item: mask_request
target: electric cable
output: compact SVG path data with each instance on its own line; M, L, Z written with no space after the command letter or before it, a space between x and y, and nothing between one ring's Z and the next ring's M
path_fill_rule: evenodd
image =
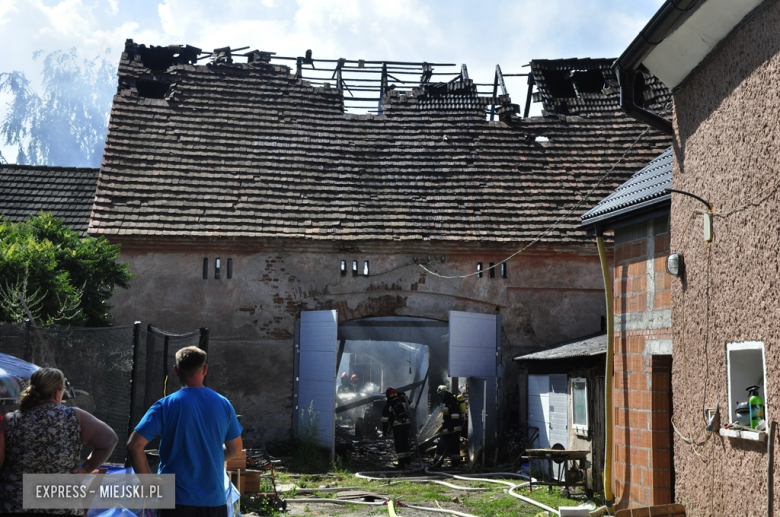
M629 146L621 156L606 173L602 175L594 187L587 192L584 197L572 206L566 213L561 216L547 229L541 233L525 246L506 258L483 270L464 275L442 275L435 272L420 264L417 265L434 276L445 279L467 278L481 274L485 271L493 269L517 256L538 242L557 228L559 224L567 218L584 203L588 200L595 190L599 188L603 182L623 160L628 153L652 128L647 127Z

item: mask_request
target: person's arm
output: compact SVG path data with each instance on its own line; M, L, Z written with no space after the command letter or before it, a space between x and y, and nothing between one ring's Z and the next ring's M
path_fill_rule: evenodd
M240 435L234 439L226 441L223 447L225 461L238 457L242 453L243 449L243 445L241 436Z
M76 413L81 429L81 442L93 449L89 456L81 467L77 467L70 472L74 473L90 473L101 466L110 456L118 442L118 438L115 432L106 424L89 413L78 408L73 408Z
M144 450L144 448L149 441L136 431L133 430L127 444L127 448L128 458L133 469L136 474L150 474L151 472Z

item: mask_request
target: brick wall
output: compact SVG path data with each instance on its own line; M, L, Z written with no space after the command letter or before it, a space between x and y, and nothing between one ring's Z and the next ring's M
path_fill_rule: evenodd
M614 276L615 330L615 355L613 395L614 424L613 431L614 455L613 463L615 500L619 508L659 505L673 502L673 478L670 427L671 383L671 355L657 355L658 350L665 351L659 343L669 343L671 339L670 318L670 276L665 270L665 263L669 250L669 235L666 217L617 230L616 235Z

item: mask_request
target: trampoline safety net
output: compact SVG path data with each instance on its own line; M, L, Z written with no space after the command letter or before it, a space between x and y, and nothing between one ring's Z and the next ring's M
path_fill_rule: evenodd
M8 354L43 367L54 367L63 371L76 395L75 404L108 424L116 433L119 439L117 446L109 459L110 463L124 463L126 454L125 447L130 431L140 420L145 412L156 400L179 389L180 384L173 374L176 350L193 344L208 351L208 329L201 329L185 334L173 334L149 325L144 329L140 324L124 326L95 328L73 327L53 327L37 328L22 324L0 324L0 353Z

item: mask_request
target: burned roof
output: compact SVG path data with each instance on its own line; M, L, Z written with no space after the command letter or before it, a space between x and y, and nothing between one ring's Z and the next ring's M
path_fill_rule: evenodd
M568 115L583 115L619 108L619 84L612 66L614 59L585 59L535 60L530 63L537 90L534 94L534 101L543 103L544 111L551 114ZM640 107L659 112L669 111L671 100L671 93L662 82L650 74L639 73L635 83L635 98Z
M65 225L82 234L86 234L98 179L99 169L44 166L29 166L9 164L0 164L0 215L13 222L21 222L41 212L48 212L63 219Z
M607 337L606 333L601 333L578 338L553 345L550 349L515 357L513 359L514 361L565 359L573 357L584 357L605 354L607 349Z
M672 172L673 150L670 146L662 153L589 211L581 216L583 225L589 226L615 219L646 208L670 202L671 196L667 189L672 188Z
M577 215L601 199L670 144L670 137L651 130L575 213L569 213L646 128L628 117L605 94L589 93L581 103L592 108L575 115L559 113L542 117L520 118L508 95L483 94L463 67L450 77L427 76L425 63L414 65L423 71L417 83L382 84L381 114L346 114L344 106L351 94L334 68L332 85L305 79L297 70L276 62L273 53L254 51L243 54L247 62L237 63L237 53L219 48L204 65L192 56L171 55L151 68L137 45L129 40L119 66L119 91L114 100L90 233L145 238L150 236L313 239L335 241L376 240L478 242L527 242L564 218L543 240L549 243L589 243ZM388 67L366 61L332 60L332 66L383 69ZM553 61L545 61L543 66L532 63L532 70L547 70ZM592 60L582 60L578 70L594 68ZM543 103L556 94L540 89ZM487 120L494 111L499 120ZM305 67L305 57L295 63Z

